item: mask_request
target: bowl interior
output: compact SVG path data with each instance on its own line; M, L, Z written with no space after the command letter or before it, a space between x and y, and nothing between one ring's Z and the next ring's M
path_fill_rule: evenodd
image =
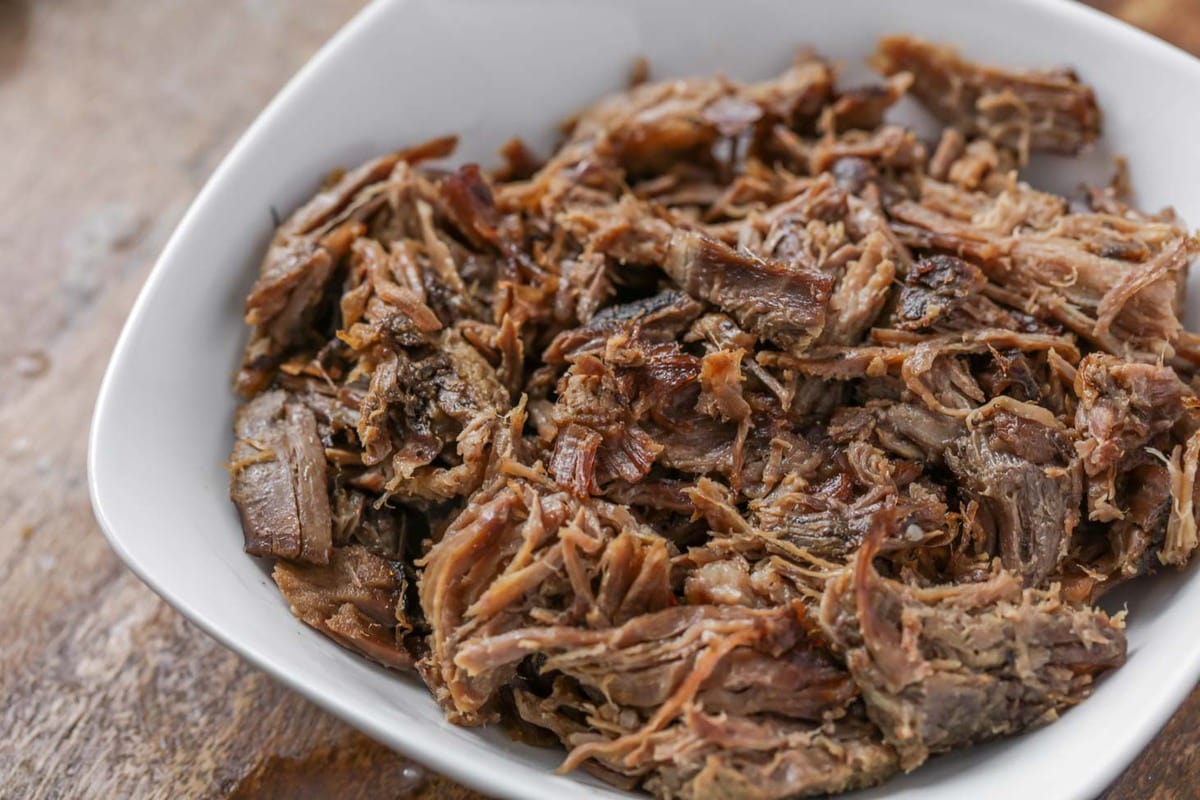
M148 584L199 625L259 666L369 733L490 794L542 798L622 796L582 775L553 776L561 754L515 744L498 731L462 729L446 723L419 680L379 670L296 621L263 569L241 551L241 534L221 463L228 457L234 401L229 385L244 339L241 304L272 229L272 210L286 213L311 194L326 172L438 134L462 135L458 160L492 162L495 149L513 134L548 153L559 119L622 84L636 56L649 56L653 76L723 73L742 79L776 74L806 43L845 63L848 82L864 78L861 61L882 33L909 32L956 45L975 58L1013 66L1073 66L1095 87L1106 114L1106 144L1081 163L1042 158L1031 171L1036 183L1069 192L1082 180L1107 182L1111 151L1128 154L1140 203L1149 209L1172 203L1187 220L1200 221L1200 158L1193 149L1200 105L1179 102L1200 86L1200 65L1176 50L1072 3L1055 0L908 0L842 0L836 4L782 0L604 0L379 0L336 37L272 103L214 175L172 238L131 314L102 387L92 431L89 468L96 514L117 552ZM1193 616L1200 611L1200 584L1183 573L1132 586L1117 599L1129 606L1130 663L1100 684L1094 697L1052 727L945 757L861 797L943 798L1009 796L1015 791L1050 798L1094 796L1144 745L1200 674L1200 641L1191 634ZM1188 297L1200 306L1195 283Z

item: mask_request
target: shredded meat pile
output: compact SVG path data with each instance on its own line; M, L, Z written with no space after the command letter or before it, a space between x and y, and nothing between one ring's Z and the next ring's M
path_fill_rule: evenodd
M239 373L231 488L251 554L276 560L274 578L298 618L381 665L419 673L450 719L465 726L502 722L525 740L562 743L572 767L666 798L786 798L874 784L935 754L1052 721L1125 658L1124 622L1093 605L1113 585L1189 559L1197 545L1200 339L1180 326L1186 269L1200 245L1170 210L1147 215L1129 206L1121 181L1070 200L1031 188L1019 174L1032 151L1080 152L1100 134L1094 93L1068 71L1003 72L909 37L889 37L871 62L886 76L878 85L839 89L831 65L805 54L775 80L748 84L717 78L639 84L580 113L544 164L514 140L499 171L428 166L453 151L454 139L436 139L337 176L279 227L245 305L250 338ZM889 107L910 94L946 125L933 143L885 119Z

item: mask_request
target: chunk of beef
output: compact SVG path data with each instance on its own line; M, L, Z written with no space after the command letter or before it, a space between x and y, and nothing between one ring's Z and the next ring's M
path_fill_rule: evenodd
M339 643L391 668L411 668L413 657L399 641L407 632L404 607L404 579L393 563L372 554L364 547L352 545L335 549L327 564L309 565L280 562L274 568L273 577L295 615L309 625L325 633Z
M862 194L873 182L871 175L880 171L893 173L914 170L925 161L926 148L913 132L897 125L884 125L873 131L851 131L837 138L823 138L812 145L807 154L808 168L815 173L830 171L838 185L854 194ZM860 159L866 164L845 163L849 159Z
M843 708L856 694L846 674L825 655L804 648L805 629L791 608L753 610L735 606L681 606L649 614L641 614L620 627L598 630L561 626L522 628L471 643L460 650L456 661L471 674L492 670L535 654L542 654L541 670L565 673L584 687L592 687L619 706L643 709L646 714L660 717L664 704L677 709L694 700L715 713L767 713L818 721L829 710Z
M953 442L945 452L945 461L968 496L980 505L980 522L997 544L1005 567L1021 577L1027 587L1038 587L1054 570L1077 523L1082 499L1082 472L1068 432L1043 409L1032 410L1024 404L1014 403L1007 406L1018 411L999 410L984 419L978 414L971 431Z
M1088 696L1095 676L1124 663L1126 646L1122 623L1097 610L1066 606L1054 590L1022 589L1020 580L1003 570L978 583L921 587L880 576L872 563L885 537L897 533L894 517L882 510L852 566L827 585L820 615L821 630L844 652L847 665L862 691L867 713L899 753L902 767L912 770L931 754L1050 722L1065 708Z
M632 507L640 507L647 510L671 512L678 515L690 517L695 508L683 490L690 484L679 478L658 477L653 474L634 484L616 482L608 488L605 497L613 502Z
M1062 397L1056 397L1054 391L1047 391L1043 383L1045 373L1051 371L1048 359L1045 364L1033 354L1026 354L1015 350L995 351L990 363L975 373L980 386L991 399L1005 394L1019 401L1034 402L1049 408L1057 414L1065 414L1065 404Z
M395 273L403 268L393 264L401 250L388 254L377 241L363 237L356 240L351 247L351 251L364 273L364 285L388 306L388 311L394 310L408 318L414 328L423 333L430 333L440 330L444 324L425 302L424 286L420 282L410 281L410 285L401 285L395 281ZM364 292L365 304L370 302L370 298ZM344 324L353 324L348 320L343 320ZM343 316L347 311L343 304Z
M1119 470L1130 468L1146 458L1145 448L1159 435L1172 428L1183 413L1183 387L1175 373L1169 367L1130 363L1096 352L1080 362L1075 381L1075 392L1079 399L1075 422L1081 436L1077 446L1086 475L1089 518L1102 521L1120 519L1125 512L1116 505L1116 481Z
M496 718L495 693L515 676L518 659L497 656L508 648L507 632L539 623L603 628L671 604L667 542L636 521L629 512L599 501L585 504L564 492L548 491L544 474L537 485L500 478L476 494L419 565L424 567L419 585L421 602L431 629L429 658L419 666L427 683L451 717L465 724L477 724Z
M1124 358L1151 363L1173 355L1182 330L1177 309L1181 271L1200 247L1200 243L1172 221L1115 218L1105 214L1067 214L1063 200L1011 182L994 197L964 191L926 178L917 199L902 199L888 206L892 229L906 245L957 255L977 265L990 280L984 290L988 299L1045 323L1060 325L1101 349ZM1115 242L1130 245L1138 255L1129 261L1127 248L1114 248Z
M930 44L910 36L888 36L881 40L872 64L888 75L906 72L913 76L912 93L942 121L957 127L968 135L984 135L995 142L1019 151L1024 157L1031 150L1046 150L1074 154L1096 139L1100 131L1101 116L1092 90L1068 70L1010 72L965 61L952 49Z
M830 278L798 266L763 261L745 253L740 253L717 241L699 234L680 232L672 238L664 269L689 294L712 303L730 314L747 330L799 352L820 333L825 323L825 309L831 288Z
M649 426L648 431L651 437L661 449L657 457L657 463L676 470L697 475L717 473L728 474L732 471L734 442L737 434L736 426L702 414L697 414L690 418L675 421L668 430Z
M332 527L326 462L313 413L308 407L291 399L284 391L277 390L262 394L240 408L235 417L235 442L231 456L231 496L239 511L245 536L245 550L253 555L295 559L316 564L327 563L331 555Z
M1161 560L1155 557L1163 550L1174 505L1172 498L1173 490L1183 501L1187 486L1181 480L1171 480L1177 475L1182 476L1184 466L1181 459L1165 464L1154 462L1139 465L1118 480L1117 491L1125 510L1122 518L1112 522L1106 537L1109 552L1101 557L1087 560L1088 570L1076 578L1086 586L1086 596L1093 600L1122 582L1153 571L1159 562L1171 560L1171 556ZM1182 548L1171 554L1181 561L1187 558ZM1178 518L1182 524L1178 530L1182 533L1186 528L1186 520L1182 513ZM1170 468L1172 464L1179 471L1173 474Z
M895 508L902 519L905 536L915 543L944 528L947 512L945 501L936 492L918 489L914 492L900 492L891 481L873 483L866 492L851 499L839 497L839 493L848 494L852 491L848 476L840 476L826 484L804 490L790 490L775 492L751 503L752 519L758 529L776 541L783 542L834 563L844 562L863 542L875 513L886 505Z
M494 369L466 340L458 328L442 330L433 348L419 347L412 350L389 350L373 370L369 387L361 399L358 435L363 447L363 462L369 466L388 460L393 476L386 487L390 496L440 501L467 495L481 484L489 442L501 416L508 411L509 398Z
M632 374L618 375L599 359L588 356L577 359L560 384L554 417L558 430L550 467L559 484L581 496L599 492L599 485L618 479L630 483L636 483L649 472L661 448L640 423L643 416L636 377ZM683 379L688 382L692 376L687 375Z
M937 181L945 181L967 190L979 190L991 195L1001 194L1006 188L1007 176L1018 168L1018 154L986 138L976 138L968 141L958 129L946 128L928 165L928 174Z
M1079 360L1078 350L1070 338L1051 334L1027 334L1000 329L986 328L967 332L956 332L924 337L890 329L875 330L875 338L882 343L851 347L816 347L800 357L767 350L759 350L756 360L763 365L794 370L801 374L832 380L882 379L890 375L901 377L908 388L936 409L945 405L934 396L937 388L924 379L944 377L964 382L975 378L964 375L928 375L946 368L956 369L947 363L969 354L990 353L995 350L1017 350L1023 352L1056 351L1071 360ZM979 397L978 385L973 389L968 386L958 385L958 393L971 397Z
M419 584L421 604L431 629L429 660L420 666L423 677L451 718L463 724L479 724L496 718L496 712L489 707L495 691L514 674L493 671L486 676L468 676L454 663L460 640L488 623L516 628L521 618L508 620L506 615L496 616L531 589L536 590L548 571L560 566L543 554L533 557L544 537L546 515L539 496L529 497L529 518L521 519L527 504L520 491L502 486L477 493L466 509L453 522L420 565L424 568ZM505 557L517 559L508 575L518 579L513 586L515 596L492 593L494 607L484 612L480 602L505 570ZM551 527L562 521L565 510L559 503L552 506ZM467 627L471 616L480 616L480 620ZM488 556L480 562L479 554ZM520 579L530 582L523 586Z
M558 484L582 497L601 493L596 471L598 466L597 457L600 449L604 444L604 436L596 430L570 421L565 427L560 427L555 438L555 447L548 467ZM641 469L635 469L634 483L642 477ZM647 472L652 461L652 457L644 460Z
M397 168L451 154L456 144L456 137L443 137L378 158L340 177L289 217L279 228L260 267L260 273L245 303L245 320L252 328L236 383L238 391L249 397L265 388L275 368L288 351L304 343L336 286L335 276L352 243L367 231L364 221L382 205L380 186L389 181ZM401 169L402 175L409 176L413 171Z
M250 396L264 388L271 373L286 352L303 339L327 293L336 265L354 238L363 232L359 223L349 223L320 239L312 237L285 238L272 243L245 303L245 320L252 329L237 379L237 388L243 395Z
M672 737L664 751L681 753L676 762L664 765L646 788L663 796L691 798L731 797L766 800L825 795L870 786L883 781L897 770L895 751L880 740L872 725L839 722L830 726L806 727L764 717L735 717L689 713L689 731ZM720 749L716 749L710 742L720 743Z
M875 407L875 415L878 421L876 435L881 445L892 453L905 458L924 460L934 464L942 463L945 448L962 433L962 422L916 403L897 403Z
M757 343L756 337L744 331L728 315L717 313L707 313L697 319L684 337L685 341L705 341L720 349L735 349L752 350Z
M831 95L833 74L827 65L813 58L801 58L777 80L743 86L724 79L693 79L644 84L595 104L576 119L570 140L558 157L588 153L598 140L603 142L603 155L616 158L627 173L640 174L664 170L677 160L685 158L698 159L720 139L735 139L776 123L791 125L814 119Z

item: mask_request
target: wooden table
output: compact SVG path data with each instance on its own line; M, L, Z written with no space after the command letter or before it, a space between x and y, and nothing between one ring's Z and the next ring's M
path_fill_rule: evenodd
M478 796L422 769L342 724L239 660L183 620L122 567L102 538L91 515L84 472L86 434L97 385L120 326L152 262L192 196L260 108L323 41L359 8L360 0L293 3L286 0L57 0L0 0L0 400L0 736L0 797L384 797L465 798ZM1193 778L1200 770L1200 689L1105 796L1109 800L1198 797ZM1200 53L1200 0L1128 0L1100 3L1107 10Z

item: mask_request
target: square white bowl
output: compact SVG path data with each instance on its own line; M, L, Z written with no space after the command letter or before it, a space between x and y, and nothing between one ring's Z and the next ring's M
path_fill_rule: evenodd
M1035 169L1040 182L1065 191L1110 151L1128 154L1142 207L1173 204L1192 224L1200 220L1200 103L1200 62L1143 33L1067 0L839 0L835 3L780 0L378 0L341 31L280 93L221 164L175 231L131 311L99 393L89 447L89 478L95 513L113 548L135 573L189 619L260 668L370 735L492 795L550 800L625 796L582 775L554 776L561 753L518 745L495 730L467 730L447 723L419 680L379 669L296 621L262 567L242 552L242 536L221 463L228 456L235 399L229 385L244 339L241 304L272 231L272 209L287 213L312 193L326 172L435 135L461 133L460 161L492 162L496 147L515 133L546 153L560 118L623 84L636 56L648 55L655 76L724 73L741 79L775 75L805 43L845 63L851 81L865 76L861 62L884 33L909 32L961 47L970 57L1009 66L1073 66L1096 89L1105 113L1106 145L1084 165L1045 159ZM1092 698L1043 730L935 759L916 772L854 797L1083 799L1095 796L1141 750L1200 677L1200 583L1187 571L1137 583L1119 597L1129 608L1129 663L1099 684ZM1188 296L1200 306L1200 291L1194 281Z

